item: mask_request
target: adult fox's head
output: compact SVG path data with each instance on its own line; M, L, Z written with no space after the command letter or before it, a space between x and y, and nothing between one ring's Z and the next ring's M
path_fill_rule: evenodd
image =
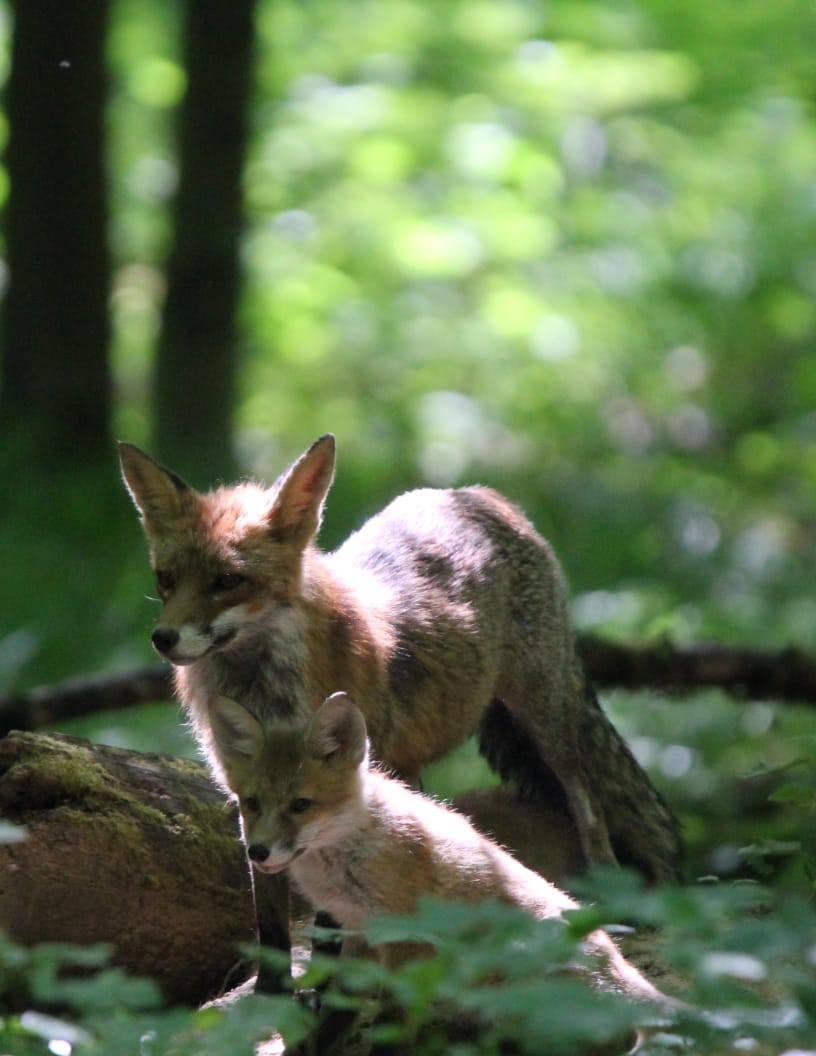
M366 725L362 714L345 693L335 693L318 709L305 731L291 728L266 730L245 708L226 698L221 698L210 713L217 736L218 751L229 788L237 795L249 854L254 865L262 872L279 872L307 851L329 846L355 829L363 817L362 775L367 759Z
M325 498L332 481L335 461L335 438L330 433L317 440L270 488L250 482L199 493L132 444L119 443L122 476L143 520L163 609L151 639L155 648L176 665L190 664L210 652L236 644L275 609L287 608L299 595L303 552L319 530Z

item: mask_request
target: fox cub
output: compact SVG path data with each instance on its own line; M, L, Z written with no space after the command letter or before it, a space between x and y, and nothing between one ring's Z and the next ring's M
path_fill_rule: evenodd
M212 713L221 696L235 700L278 737L283 726L302 731L324 698L339 686L351 692L365 716L376 758L411 781L423 766L479 731L483 753L502 777L539 796L567 799L588 862L630 862L656 881L677 876L680 841L673 816L599 706L574 653L563 576L552 550L519 510L495 491L482 487L412 491L397 498L330 555L314 546L335 465L334 437L321 437L268 488L250 481L200 494L131 444L119 445L124 480L143 518L163 609L151 639L157 651L176 666L176 687L217 775L225 780L219 730Z
M219 724L225 770L238 799L250 858L261 873L277 873L288 868L291 879L312 904L324 908L346 929L361 930L377 915L412 913L420 896L427 895L468 902L492 898L518 906L538 919L555 918L578 904L538 874L526 868L494 842L478 833L465 817L375 769L369 769L365 718L345 693L335 693L323 703L304 732L282 731L274 739L248 711L226 698L215 704L214 719ZM636 999L670 1002L629 963L606 934L597 930L587 939L587 952L593 955L592 980ZM425 950L415 945L387 944L373 952L392 967Z

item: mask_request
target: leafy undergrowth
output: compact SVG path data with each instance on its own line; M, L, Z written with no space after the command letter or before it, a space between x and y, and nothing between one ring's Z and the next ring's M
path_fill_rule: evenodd
M700 883L688 887L645 890L633 875L623 872L596 871L583 884L586 907L568 914L565 922L532 923L520 910L492 903L469 906L427 900L412 917L380 919L368 931L372 941L432 941L438 953L389 972L374 962L315 955L299 988L329 984L323 995L324 1015L335 1009L370 1009L372 992L380 993L379 1014L363 1039L429 1055L494 1056L509 1051L537 1056L548 1053L624 1052L633 1027L641 1030L643 1054L685 1052L707 1056L724 1053L801 1053L812 1051L816 1030L816 912L810 901L795 895L778 896L755 883ZM290 1045L305 1037L317 1020L304 1004L289 996L250 995L223 1007L198 1011L162 1008L155 985L106 966L104 950L46 946L26 951L5 940L0 947L0 967L5 1005L16 1010L1 1022L0 1051L11 1056L134 1053L144 1056L249 1056L259 1042L280 1033ZM680 1008L631 1003L613 993L592 991L564 967L582 960L581 941L596 926L624 921L618 931L644 924L637 961L659 986L682 997ZM282 954L265 950L261 956L280 969Z

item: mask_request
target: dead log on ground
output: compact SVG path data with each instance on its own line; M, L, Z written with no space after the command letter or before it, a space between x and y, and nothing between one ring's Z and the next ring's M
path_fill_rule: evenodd
M115 962L133 973L154 978L168 1001L199 1004L250 976L253 967L242 958L239 947L256 941L257 932L250 872L240 839L235 811L227 808L223 793L213 786L204 767L193 761L120 750L69 737L14 732L0 742L0 816L26 827L26 841L0 845L0 925L16 940L26 944L53 942L112 943ZM258 889L259 913L269 930L282 913L279 884L267 883Z

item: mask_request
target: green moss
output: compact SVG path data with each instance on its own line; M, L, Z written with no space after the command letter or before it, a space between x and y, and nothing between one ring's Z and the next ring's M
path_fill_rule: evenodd
M91 750L84 745L46 735L24 735L36 751L36 758L25 758L14 765L36 765L38 783L48 788L52 795L60 795L67 801L80 801L95 811L109 811L116 803L126 807L128 813L145 823L166 826L170 819L161 810L142 801L127 790L113 773L94 758Z
M32 738L32 748L36 748L36 763L39 774L56 788L62 789L67 798L85 798L96 793L104 794L107 775L84 747L67 742L45 735L37 735L35 743L32 735L27 735Z
M206 767L201 763L195 760L183 757L165 756L161 756L164 762L183 773L193 776L207 778L209 777Z
M139 866L141 882L145 881L145 868L153 857L145 843L147 834L134 817L119 811L97 812L90 813L68 805L57 808L54 812L54 820L62 823L67 827L92 830L95 837L104 841L108 857L115 865L118 861L122 866L132 867Z
M236 830L230 831L227 824L226 801L204 800L183 788L173 787L173 806L166 811L138 798L101 762L97 762L90 747L48 735L20 734L30 750L22 752L8 772L36 769L36 780L31 786L39 795L25 796L25 782L20 782L22 810L48 809L52 818L69 826L104 834L104 841L114 859L140 870L140 883L157 883L150 873L150 861L157 853L151 849L152 838L158 832L184 834L173 843L173 853L181 875L201 868L203 852L214 861L228 861L231 855L239 853L239 838ZM182 759L163 758L161 763L184 778L205 776L206 772L200 764Z

